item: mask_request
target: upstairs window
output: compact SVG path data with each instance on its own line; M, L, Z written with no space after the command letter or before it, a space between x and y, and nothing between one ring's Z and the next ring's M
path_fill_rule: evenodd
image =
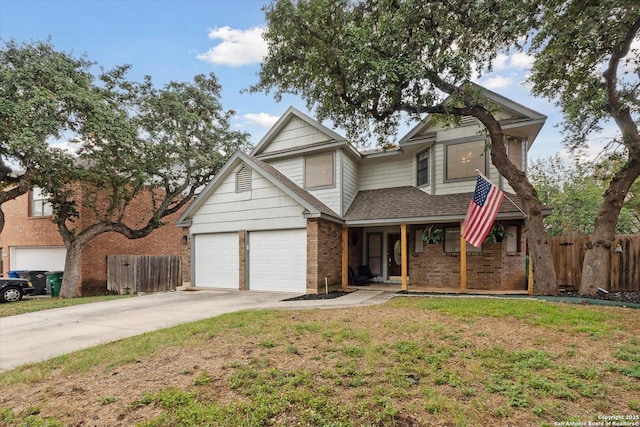
M477 176L476 168L485 175L486 156L485 155L485 140L478 141L450 144L446 146L446 180L452 180L474 178Z
M37 217L52 216L52 205L48 202L49 198L41 189L37 188L33 188L30 192L30 217Z
M417 155L417 186L425 185L429 183L429 150L425 151Z
M523 151L524 153L523 141L521 138L511 137L507 137L507 151L508 159L520 170L524 170L524 161Z
M304 174L304 184L305 188L310 189L332 187L335 185L334 176L334 157L332 152L328 154L324 154L305 157L304 162L305 171Z

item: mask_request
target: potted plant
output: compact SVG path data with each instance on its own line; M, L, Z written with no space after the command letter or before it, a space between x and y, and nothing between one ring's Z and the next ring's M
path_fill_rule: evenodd
M485 240L489 242L499 243L503 241L505 237L511 237L514 235L506 229L502 224L494 224L490 231Z
M422 238L426 243L431 244L441 243L444 239L443 230L434 226L435 225L431 225L423 230Z

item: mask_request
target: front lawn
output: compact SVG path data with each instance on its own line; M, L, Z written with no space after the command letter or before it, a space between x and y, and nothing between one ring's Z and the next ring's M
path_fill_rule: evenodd
M88 303L110 300L120 298L130 297L133 295L104 295L106 296L84 297L65 299L46 297L24 297L21 301L9 303L4 303L0 304L0 317L10 316L55 308L64 307Z
M0 375L0 424L13 425L65 426L70 425L123 426L392 426L446 425L451 426L529 426L597 422L601 416L640 416L640 312L616 307L584 306L522 300L400 297L382 305L332 310L274 310L239 312L139 336L21 368Z

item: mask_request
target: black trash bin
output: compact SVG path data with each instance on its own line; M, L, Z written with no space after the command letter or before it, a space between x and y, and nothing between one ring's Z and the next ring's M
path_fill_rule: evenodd
M37 270L28 270L24 271L21 271L18 273L20 278L30 280L33 285L35 290L32 295L43 295L47 293L47 279L45 273L47 272L44 270L41 271Z

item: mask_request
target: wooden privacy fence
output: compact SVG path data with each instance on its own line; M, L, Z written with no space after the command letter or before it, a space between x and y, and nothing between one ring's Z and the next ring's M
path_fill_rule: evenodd
M640 292L640 234L632 235L616 235L614 244L609 253L609 285L607 290L614 292ZM577 236L558 236L549 238L557 279L560 286L569 289L577 290L580 285L582 268L585 252L585 245L588 241L588 236L579 235Z
M176 287L181 285L181 261L178 255L166 256L115 255L108 255L107 260L108 275L107 282L107 289L121 294L143 292L147 293L173 291Z

